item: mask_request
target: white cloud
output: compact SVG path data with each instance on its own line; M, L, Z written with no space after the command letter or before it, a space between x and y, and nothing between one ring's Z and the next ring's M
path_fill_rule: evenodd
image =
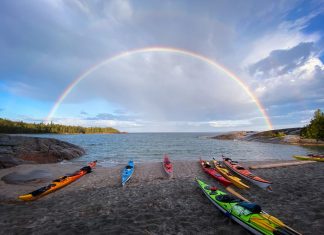
M320 13L320 11L313 13L309 16L298 19L294 21L284 21L283 23L279 24L277 28L271 30L265 33L260 37L255 40L253 40L249 55L244 59L241 66L244 68L249 66L269 56L272 51L279 50L286 50L296 46L302 43L313 42L317 42L322 36L318 33L312 33L304 34L301 30L306 27L309 21Z
M287 73L276 76L269 77L255 81L255 92L262 100L268 104L284 104L287 102L296 102L296 103L308 100L321 99L324 93L324 65L317 57L311 57L306 60L304 64L296 67Z
M137 121L129 121L109 120L90 120L79 118L67 117L69 118L56 118L52 120L55 124L59 124L75 126L94 127L111 127L116 128L122 130L128 129L136 127L141 127L142 125L141 124L136 122Z
M0 59L1 78L11 94L46 101L55 101L58 97L74 79L93 65L109 57L130 49L161 45L186 49L207 56L223 65L245 80L266 105L282 104L307 99L314 103L323 99L323 65L319 59L319 49L312 48L310 54L305 53L292 59L290 64L282 61L271 67L271 52L279 50L288 50L303 43L314 43L321 49L322 34L302 32L321 10L306 13L298 19L281 23L300 3L293 1L235 1L236 8L230 1L208 1L204 4L189 4L177 1L157 2L69 0L40 2L32 0L28 2L2 3L0 18L0 50L5 56ZM160 130L159 123L169 130L176 130L175 122L185 130L187 126L194 130L211 128L208 121L217 120L214 124L234 127L241 124L238 120L248 120L260 114L256 106L235 82L201 62L179 56L162 53L158 55L148 53L118 61L92 74L77 87L73 91L64 102L79 105L76 115L80 115L80 110L88 110L85 101L104 101L129 112L138 114L141 121L156 130ZM270 59L251 73L246 69L266 58ZM264 122L242 121L242 125L264 126ZM92 113L112 113L103 107ZM68 117L72 111L62 109L60 110ZM223 124L222 120L233 120ZM138 124L138 120L134 117L134 122ZM123 125L110 122L111 125Z
M221 128L228 127L235 127L250 126L252 124L250 120L221 120L219 121L213 121L209 122L209 125L213 127Z
M218 70L202 61L197 60L193 58L171 53L147 53L143 55L136 55L116 61L96 71L90 75L79 84L67 98L66 102L81 102L97 97L105 100L114 103L133 113L138 113L141 118L146 120L175 121L183 120L190 121L203 121L210 120L221 117L225 118L230 117L248 118L252 115L258 112L257 106L239 85L232 79ZM145 58L151 58L146 61Z

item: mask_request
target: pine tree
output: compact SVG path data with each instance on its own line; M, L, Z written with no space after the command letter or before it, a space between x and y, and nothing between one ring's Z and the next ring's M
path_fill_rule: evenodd
M301 136L305 138L310 138L318 140L324 140L324 113L319 109L315 111L313 119L311 120L309 125L305 126L301 131Z

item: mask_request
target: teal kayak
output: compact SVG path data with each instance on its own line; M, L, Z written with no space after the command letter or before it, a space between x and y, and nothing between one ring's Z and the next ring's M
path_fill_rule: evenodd
M246 229L254 234L277 235L300 235L300 234L286 225L281 221L275 217L270 215L263 211L262 211L260 206L254 203L248 202L235 197L229 195L219 190L215 187L210 186L204 182L197 179L197 182L204 193L211 202L220 210L227 216L242 226Z
M131 177L134 171L134 163L131 159L128 163L128 165L123 169L122 174L122 185L123 187L126 183Z

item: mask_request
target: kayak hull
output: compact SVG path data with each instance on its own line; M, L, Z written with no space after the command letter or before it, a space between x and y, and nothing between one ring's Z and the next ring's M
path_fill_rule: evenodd
M304 156L295 155L294 157L293 155L294 158L298 160L309 161L315 161L324 162L324 158L320 157Z
M173 173L173 166L170 160L168 155L165 155L162 163L163 168L166 173L169 177L172 177Z
M287 231L286 225L276 218L264 213L258 205L259 211L250 211L241 205L244 203L247 203L237 198L231 197L225 193L221 191L214 187L212 187L200 180L196 179L197 183L204 193L209 200L221 211L227 216L239 224L247 230L257 235L262 234L270 235L279 234L298 234L291 231ZM232 199L228 201L220 200L221 197L227 197ZM275 219L279 223L274 223Z
M200 163L202 168L204 172L212 177L218 181L225 187L227 187L232 184L232 182L226 179L226 178L216 171L216 169L209 167L211 168L207 168L205 163L207 162L203 160L200 160Z
M135 165L134 164L134 163L131 159L128 163L128 165L123 169L122 174L122 186L124 186L125 185L128 180L129 182L129 180L133 174Z
M32 192L18 197L20 200L27 201L33 201L38 199L44 196L60 189L68 185L77 180L86 174L91 172L91 169L95 167L96 163L96 161L89 163L88 167L84 167L70 175L64 176L57 179L53 181L48 185Z
M249 181L261 188L271 191L271 182L263 179L253 174L249 171L240 165L236 163L235 163L229 158L223 158L223 161L226 167L227 167L235 173L248 181Z

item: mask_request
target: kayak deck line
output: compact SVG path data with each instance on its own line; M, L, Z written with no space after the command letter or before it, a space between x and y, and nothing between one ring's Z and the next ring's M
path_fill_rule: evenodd
M310 161L297 161L293 162L279 163L275 163L260 165L254 165L249 167L249 169L264 169L275 168L289 166L303 165L304 164L314 163L317 161L308 160Z

